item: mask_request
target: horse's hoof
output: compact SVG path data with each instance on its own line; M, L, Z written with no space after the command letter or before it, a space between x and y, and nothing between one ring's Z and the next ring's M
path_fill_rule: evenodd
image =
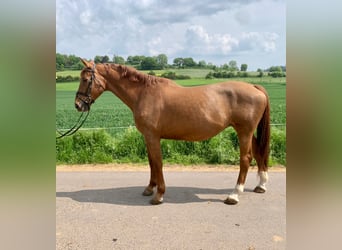
M150 202L153 206L154 205L158 205L163 203L163 196L157 193L155 197L154 196L152 200L150 200Z
M162 199L161 201L153 199L151 199L150 202L151 205L158 205L163 203Z
M238 202L238 200L228 197L224 202L225 204L232 205L236 205Z
M264 193L267 191L265 189L259 186L256 186L254 190L255 193Z
M142 194L144 196L151 196L153 193L153 189L151 190L147 188L146 188Z

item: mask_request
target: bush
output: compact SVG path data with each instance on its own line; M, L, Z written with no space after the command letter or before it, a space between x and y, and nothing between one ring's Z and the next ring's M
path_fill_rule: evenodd
M81 79L77 76L75 77L69 76L71 75L66 76L62 76L58 75L56 78L56 82L58 83L63 82L71 82L78 81Z
M104 131L88 132L78 132L74 135L70 137L66 137L60 140L56 140L56 159L58 164L76 164L91 163L128 162L132 163L143 162L148 163L148 158L143 136L134 127L130 127L114 138ZM182 164L224 164L235 165L239 164L239 142L236 132L232 128L228 128L218 135L205 141L197 142L191 142L171 140L161 140L161 148L164 162ZM271 141L270 164L279 164L286 165L286 135L285 131L272 128Z
M98 131L96 132L79 132L71 137L65 137L62 139L56 140L56 157L57 163L73 164L94 163L107 163L112 162L112 157L113 149L112 138L108 134L103 131Z
M187 79L191 79L191 77L186 75L178 75L174 72L169 71L165 72L160 76L162 77L174 80L180 80Z
M283 165L286 165L286 135L285 131L277 129L272 129L271 139L270 152L270 157L272 161Z
M209 72L206 76L205 78L208 79L213 79L214 77L212 72Z
M112 158L120 162L139 162L147 160L147 153L143 136L134 128L130 127L115 140Z
M234 72L230 71L216 71L214 72L210 72L206 75L206 79L219 78L231 78L236 76ZM242 75L247 75L246 77L248 76L248 73L246 72L243 73L247 73ZM240 74L239 71L238 74ZM241 75L236 75L239 76Z
M280 71L275 71L273 72L269 72L269 75L275 78L280 77L285 77L286 75L286 74Z

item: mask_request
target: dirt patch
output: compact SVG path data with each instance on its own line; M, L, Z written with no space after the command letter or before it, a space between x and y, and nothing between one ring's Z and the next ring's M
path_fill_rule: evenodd
M114 164L91 164L69 165L60 165L56 166L56 171L60 172L87 171L128 171L126 172L135 171L150 171L148 164L118 164L112 163ZM164 171L176 171L180 172L185 171L239 171L239 166L235 165L188 165L186 166L174 164L165 164L163 168ZM269 171L276 172L286 172L286 167L280 165L278 166L273 166L269 168ZM250 167L250 171L257 171L257 167L255 166Z

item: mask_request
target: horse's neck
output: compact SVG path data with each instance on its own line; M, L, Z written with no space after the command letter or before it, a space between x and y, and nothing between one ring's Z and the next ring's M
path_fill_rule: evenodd
M134 106L137 101L140 91L139 85L137 83L133 83L127 80L128 79L122 79L124 80L117 81L113 81L109 82L109 86L107 88L120 99L133 111Z

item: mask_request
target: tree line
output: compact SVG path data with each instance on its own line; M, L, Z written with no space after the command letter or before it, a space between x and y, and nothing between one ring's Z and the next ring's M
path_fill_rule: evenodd
M111 58L105 54L104 56L96 55L93 59L95 63L112 63L129 65L139 70L159 70L177 68L195 68L210 69L214 71L207 78L215 77L216 78L234 76L236 72L243 76L247 76L248 64L242 63L239 67L236 61L232 60L220 66L217 66L211 63L207 63L204 59L197 62L191 57L182 58L182 57L175 58L170 65L168 61L168 57L164 54L159 54L159 55L150 57L142 55L129 56L125 59L123 56L115 55ZM84 67L78 56L56 53L56 71L71 70L80 70ZM285 77L286 66L273 66L265 70L259 69L256 71L260 74L258 76L262 77L265 72L274 77Z
M204 59L197 62L191 57L181 57L175 58L170 65L168 61L168 57L164 54L159 54L159 55L150 57L142 55L128 56L126 59L120 56L116 55L111 58L106 55L102 56L96 55L93 59L95 63L109 63L124 64L132 66L139 70L160 70L170 68L200 68L215 69L218 67L211 63L207 63ZM67 55L56 53L56 71L71 70L81 70L83 66L78 57L74 55ZM229 68L234 71L239 69L236 61L232 60L227 64L225 64L222 66L225 70ZM248 65L246 64L241 64L240 69L242 71L247 71Z

